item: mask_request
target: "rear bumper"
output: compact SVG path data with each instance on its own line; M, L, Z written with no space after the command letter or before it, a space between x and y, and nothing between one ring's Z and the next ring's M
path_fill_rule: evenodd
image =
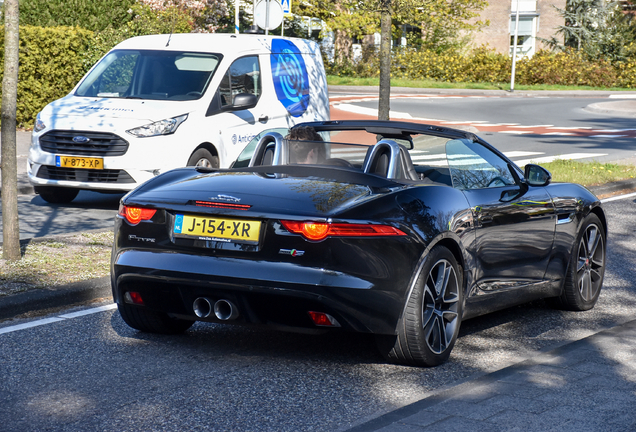
M354 331L393 335L404 304L404 296L410 281L382 281L363 279L359 277L322 268L306 267L283 262L253 261L207 256L130 249L121 251L114 257L111 275L114 300L118 303L124 302L125 291L135 291L141 294L145 307L188 319L228 323L242 323L318 329L309 318L308 311L324 312L336 318L343 329ZM199 296L215 301L223 299L233 302L239 309L239 317L231 322L220 321L215 318L198 318L194 312L193 303Z

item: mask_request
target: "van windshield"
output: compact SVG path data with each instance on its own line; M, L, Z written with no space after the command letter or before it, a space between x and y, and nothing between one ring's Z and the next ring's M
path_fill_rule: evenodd
M75 93L76 96L114 98L150 99L159 100L174 100L178 101L198 99L203 95L222 57L220 54L168 51L138 50L118 50L108 53L85 78Z

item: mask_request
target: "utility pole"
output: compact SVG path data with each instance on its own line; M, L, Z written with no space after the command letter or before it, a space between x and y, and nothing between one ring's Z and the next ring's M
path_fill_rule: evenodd
M2 183L1 198L2 202L3 258L10 261L18 261L21 257L19 238L19 232L17 194L17 152L16 121L18 66L19 62L19 9L18 0L4 0L4 17L5 31L4 74L2 82L1 119L2 120L0 133L1 147L1 167Z
M513 47L512 67L511 76L511 86L510 91L513 92L514 88L516 69L516 57L518 40L519 18L519 0L516 0L516 12L515 27Z

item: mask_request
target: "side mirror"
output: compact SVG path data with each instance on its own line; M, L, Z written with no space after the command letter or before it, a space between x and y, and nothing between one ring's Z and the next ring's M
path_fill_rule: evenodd
M531 186L547 186L551 181L552 176L550 172L544 168L538 165L532 164L526 164L524 170L524 176L527 184Z
M253 108L257 103L258 99L255 95L247 93L241 93L234 96L234 100L232 105L232 109L246 109Z

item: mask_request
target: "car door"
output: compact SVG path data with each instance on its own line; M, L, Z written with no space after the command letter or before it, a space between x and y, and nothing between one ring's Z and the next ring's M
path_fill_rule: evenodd
M542 281L544 277L553 246L556 223L556 213L551 199L544 187L532 187L520 182L519 175L506 160L486 146L467 140L450 140L445 147L454 188L462 189L471 207L476 225L475 256L477 265L474 276L481 290L489 292L524 286Z

